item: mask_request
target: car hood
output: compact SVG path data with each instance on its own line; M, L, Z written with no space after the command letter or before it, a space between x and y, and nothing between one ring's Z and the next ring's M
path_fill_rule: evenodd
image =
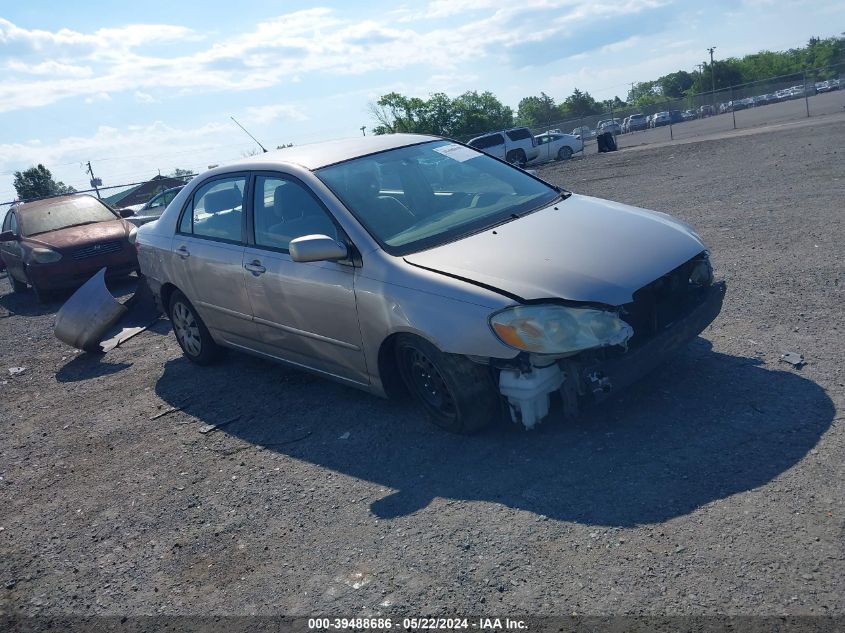
M111 221L105 221L92 224L66 228L35 235L26 239L33 242L37 242L56 249L72 248L92 243L122 239L128 235L129 226L123 219L116 219Z
M493 288L521 300L559 298L575 301L620 305L632 301L634 292L702 252L706 248L691 227L667 215L600 199L572 194L568 199L516 220L454 242L404 257L408 263Z

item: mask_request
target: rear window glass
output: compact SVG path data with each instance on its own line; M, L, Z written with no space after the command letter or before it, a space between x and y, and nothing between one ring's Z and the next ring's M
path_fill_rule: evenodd
M524 128L508 131L507 134L511 140L516 141L531 138L531 134L529 130Z
M500 145L504 143L504 137L500 134L495 134L476 139L471 142L470 145L478 149L484 149Z
M94 198L87 196L80 196L73 198L58 200L52 203L39 206L29 210L22 209L20 216L22 235L31 236L74 226L78 226L113 220L117 218L116 214L103 204Z

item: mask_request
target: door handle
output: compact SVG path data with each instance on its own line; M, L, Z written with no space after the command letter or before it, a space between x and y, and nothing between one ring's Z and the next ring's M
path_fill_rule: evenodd
M190 256L190 253L184 245L181 245L176 251L180 258L185 259Z
M266 267L262 266L260 260L254 260L250 263L244 264L244 268L252 273L256 276L266 272Z

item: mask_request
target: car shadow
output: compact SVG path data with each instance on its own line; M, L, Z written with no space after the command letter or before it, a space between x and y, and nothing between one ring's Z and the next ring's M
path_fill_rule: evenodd
M114 374L131 367L132 363L119 362L113 363L106 360L107 356L101 353L82 353L75 356L56 372L56 380L61 383L76 382Z
M833 404L821 387L791 370L766 370L758 360L713 352L708 341L698 338L677 358L626 391L584 412L578 420L548 419L530 433L507 422L472 437L452 436L434 427L408 402L390 402L316 377L234 353L214 367L195 367L182 357L168 362L155 390L161 398L207 424L219 424L228 436L394 490L369 505L375 516L387 519L407 515L427 506L435 497L493 502L556 519L589 524L624 527L660 522L692 512L703 505L764 485L800 461L829 428L835 415Z

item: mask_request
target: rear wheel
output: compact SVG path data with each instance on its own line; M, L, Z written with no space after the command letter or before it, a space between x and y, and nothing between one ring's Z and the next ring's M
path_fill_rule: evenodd
M211 363L219 356L221 349L213 340L205 325L188 300L180 291L174 291L170 299L169 314L177 340L185 355L191 361L201 365L206 365Z
M567 160L571 158L573 154L573 150L568 146L564 146L559 149L558 155L558 160Z
M521 168L524 168L527 162L526 156L523 150L512 150L506 157L508 162Z
M499 398L488 367L473 362L462 356L443 353L428 341L412 335L402 335L396 343L397 362L404 382L413 396L437 426L454 433L467 434L481 430L499 417Z

